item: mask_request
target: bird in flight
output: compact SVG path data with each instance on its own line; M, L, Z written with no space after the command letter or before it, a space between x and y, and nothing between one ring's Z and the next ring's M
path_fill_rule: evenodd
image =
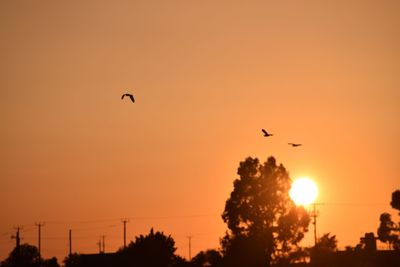
M302 145L303 144L292 143L288 143L288 145L291 145L293 147L297 147Z
M122 95L121 99L122 99L126 96L128 96L134 104L135 100L132 94L130 94L126 93Z
M264 129L262 129L263 134L264 132L264 137L267 137L272 136L274 135L269 133Z

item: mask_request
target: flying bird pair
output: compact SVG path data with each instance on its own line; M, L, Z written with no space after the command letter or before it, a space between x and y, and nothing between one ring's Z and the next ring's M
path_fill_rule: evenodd
M269 137L274 135L270 133L269 133L264 129L262 129L263 134L264 132L264 137ZM293 143L288 143L288 145L291 145L293 147L297 147L302 145L303 144Z

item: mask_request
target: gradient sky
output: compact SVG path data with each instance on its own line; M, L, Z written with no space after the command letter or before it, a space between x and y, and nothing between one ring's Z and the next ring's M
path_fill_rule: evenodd
M398 167L400 156L400 1L98 1L5 1L0 2L0 260L4 259L16 243L10 239L14 226L23 225L22 241L37 245L36 222L45 222L42 232L42 253L45 257L56 256L61 260L68 252L68 229L73 228L73 250L82 253L95 253L100 235L106 235L106 251L114 251L122 245L122 217L131 217L127 227L129 241L136 235L148 233L151 226L173 236L178 246L178 254L188 257L188 235L192 236L192 256L200 250L217 247L226 227L220 216L231 191L239 162L249 155L263 160L272 155L287 168L292 178L308 176L316 181L320 190L319 202L318 235L329 232L337 236L340 247L357 244L364 232L376 232L380 213L391 210L389 203L392 192L400 187ZM120 96L126 92L134 93L137 102L121 101ZM262 138L261 127L275 134L269 139ZM286 142L298 142L305 145L294 150ZM305 241L313 239L311 230Z

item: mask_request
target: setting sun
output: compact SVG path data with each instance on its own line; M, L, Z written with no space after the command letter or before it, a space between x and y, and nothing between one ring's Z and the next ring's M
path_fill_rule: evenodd
M316 199L318 194L318 189L315 183L315 182L308 178L300 178L295 180L292 184L292 188L289 192L289 194L292 199L296 204L297 205L308 205L315 202Z

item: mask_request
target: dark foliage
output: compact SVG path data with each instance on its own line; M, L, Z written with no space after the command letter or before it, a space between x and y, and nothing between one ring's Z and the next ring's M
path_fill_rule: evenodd
M330 233L327 233L325 234L317 240L317 245L316 243L315 249L317 253L320 252L324 253L325 252L333 252L337 250L337 240L335 235L331 236L330 237Z
M124 262L128 262L135 266L162 267L175 266L182 263L183 259L175 255L176 248L175 247L175 243L172 237L164 235L162 232L155 232L152 228L147 236L140 235L140 236L136 238L135 242L131 242L126 249L119 251L120 254Z
M3 262L2 267L39 267L40 265L40 259L38 249L34 246L27 244L22 244L18 248L14 248L7 259Z
M52 257L54 258L47 259L43 261L42 266L45 267L60 267L60 265L59 265L56 257Z
M65 258L63 262L65 267L79 267L80 265L80 255L76 253L73 253Z
M215 250L207 250L206 252L202 251L197 254L191 261L191 267L201 267L206 266L215 267L222 266L222 255L219 251Z
M398 229L398 226L392 221L391 216L389 213L382 213L380 216L380 223L379 227L377 231L379 240L385 243L389 243L394 249L400 249L400 242L398 234L394 232Z
M126 248L121 249L115 253L83 254L73 254L65 258L64 262L66 267L118 267L182 267L190 267L189 263L181 257L175 254L175 242L171 236L167 236L160 232L155 232L152 228L149 234L137 236Z
M377 231L378 237L379 240L385 243L388 243L393 249L400 250L400 222L396 223L393 221L390 214L385 212L380 215L380 224ZM391 207L400 211L400 190L397 190L392 193L392 197L390 203Z
M391 203L392 208L396 209L400 211L400 190L397 190L392 193L392 199L390 205Z
M250 157L240 163L238 170L239 179L234 180L234 189L226 203L222 217L229 229L221 242L224 255L224 262L226 266L268 266L282 258L288 258L291 253L297 250L299 241L304 237L304 233L308 231L310 219L308 214L303 207L297 207L288 195L291 185L291 181L287 172L283 165L277 165L275 158L271 157L262 165L258 159Z
M1 263L1 267L59 267L59 265L56 258L54 257L50 259L43 260L40 256L37 247L27 244L23 244L13 249L7 259Z

